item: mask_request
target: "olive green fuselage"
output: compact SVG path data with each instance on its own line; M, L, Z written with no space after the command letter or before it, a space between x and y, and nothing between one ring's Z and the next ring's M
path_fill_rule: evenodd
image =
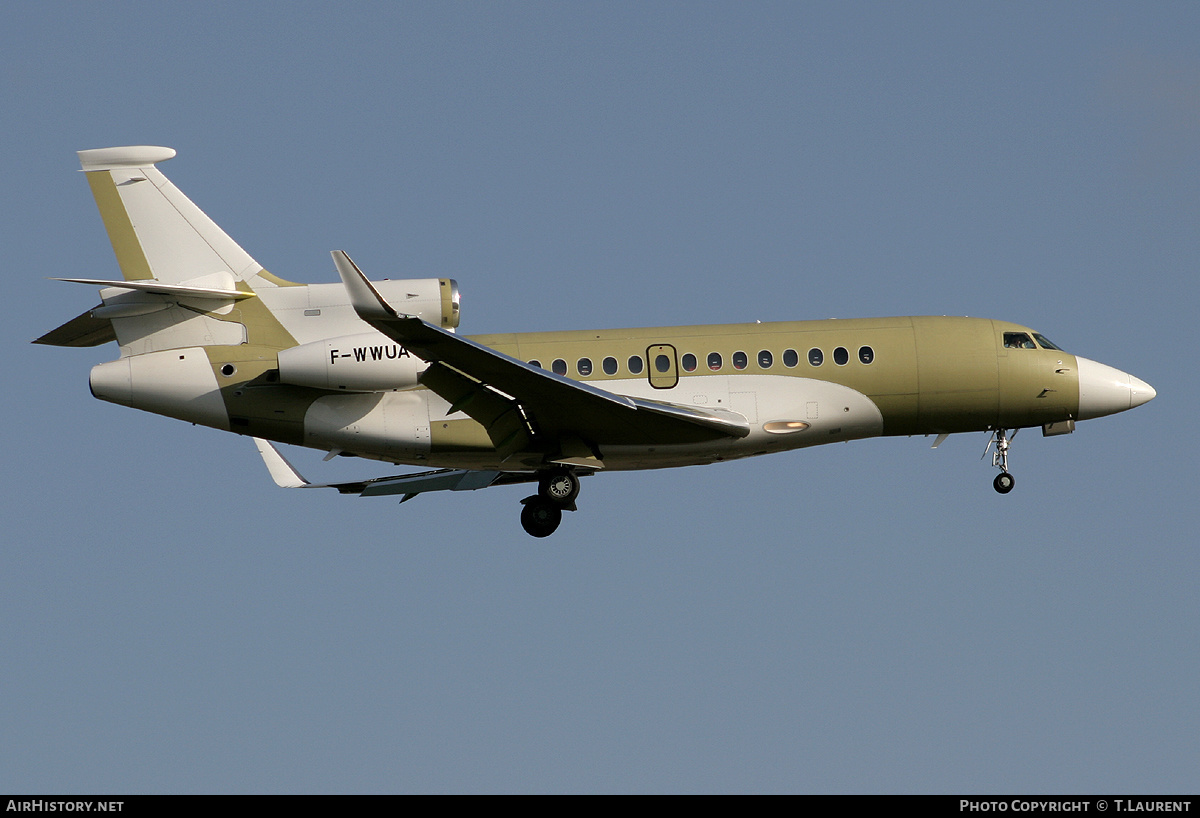
M885 435L908 435L1038 426L1075 417L1079 394L1074 357L1060 350L1005 348L1004 332L1033 333L1026 327L988 319L932 316L586 331L501 334L472 337L477 341L521 360L536 361L549 370L554 360L563 360L567 376L599 385L639 377L653 387L655 353L674 355L660 391L665 401L671 393L687 392L688 378L724 374L734 390L737 378L750 374L833 381L863 394L878 406L883 416ZM644 368L639 374L630 373L628 359L641 356ZM616 360L617 372L607 375L601 366L605 356ZM694 354L697 366L690 372L684 369L682 359ZM714 369L707 364L710 353L720 354L720 366ZM579 359L590 361L590 375L580 375ZM810 364L809 351L819 350L821 363ZM834 360L837 349L847 350L845 364ZM796 362L789 366L784 357L788 350L796 351ZM733 358L738 353L745 354L745 365L738 369ZM865 364L858 353L865 347L870 350L870 362ZM668 386L676 372L679 385Z
M1078 410L1079 388L1074 357L1059 350L1005 347L1004 332L1033 333L1025 327L988 319L949 317L900 317L889 318L487 335L472 339L511 356L550 369L558 362L558 372L612 391L685 404L699 403L714 393L732 395L726 406L740 412L737 395L756 394L757 407L764 403L762 392L787 388L796 404L793 411L749 418L758 426L772 420L808 420L804 385L816 381L837 384L861 394L878 408L883 427L873 434L894 435L937 434L1035 426L1072 419ZM488 447L488 438L481 426L461 416L432 423L431 456ZM772 442L771 450L832 441L799 436Z

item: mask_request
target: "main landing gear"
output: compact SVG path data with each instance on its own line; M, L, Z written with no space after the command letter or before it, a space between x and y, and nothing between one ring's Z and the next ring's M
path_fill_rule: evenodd
M577 509L574 502L580 491L580 477L572 470L557 470L544 473L539 481L539 493L521 500L523 507L520 517L522 526L527 533L534 537L543 538L553 534L560 524L563 510L573 511Z
M984 454L991 450L994 443L995 448L992 452L992 460L993 466L999 468L1002 472L993 480L993 487L999 494L1006 494L1012 491L1015 485L1015 478L1008 472L1008 452L1010 444L1019 430L1014 430L1010 437L1006 430L1002 428L994 431Z

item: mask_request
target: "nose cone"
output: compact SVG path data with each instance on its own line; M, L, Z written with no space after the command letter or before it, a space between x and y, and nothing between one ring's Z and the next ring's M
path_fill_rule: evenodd
M1148 402L1156 396L1155 390L1142 380L1109 366L1076 356L1079 380L1079 419L1083 420L1112 414L1130 409Z
M1144 404L1156 397L1156 390L1145 382L1131 375L1129 376L1131 393L1131 408Z

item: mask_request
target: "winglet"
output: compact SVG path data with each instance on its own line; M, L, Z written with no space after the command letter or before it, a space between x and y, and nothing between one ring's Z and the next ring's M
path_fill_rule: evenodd
M401 317L383 298L371 283L344 251L337 250L331 252L336 267L356 313L364 320L369 322L373 319L393 319Z
M254 442L274 482L280 487L289 488L309 487L313 485L304 479L277 449L268 441L255 437Z

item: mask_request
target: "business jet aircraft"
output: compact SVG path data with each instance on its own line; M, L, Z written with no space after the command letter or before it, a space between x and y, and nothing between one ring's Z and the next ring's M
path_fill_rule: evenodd
M92 368L89 387L96 398L252 437L276 483L286 487L311 487L268 440L399 464L437 467L417 474L319 486L364 496L401 495L401 503L423 492L533 483L538 491L522 501L521 525L536 538L554 533L564 510L574 511L581 478L598 472L696 465L882 435L936 435L935 447L951 433L989 431L997 491L1006 495L1015 485L1008 468L1009 443L1019 428L1041 427L1045 436L1071 433L1076 422L1127 410L1155 398L1154 388L1125 372L1067 353L1030 328L996 320L953 317L911 317L505 334L465 338L454 333L460 321L459 289L452 279L370 281L343 251L332 253L341 283L302 285L269 274L171 183L155 165L176 156L170 148L133 146L79 152L124 280L62 279L99 286L102 303L34 342L63 346L119 345L120 358Z

